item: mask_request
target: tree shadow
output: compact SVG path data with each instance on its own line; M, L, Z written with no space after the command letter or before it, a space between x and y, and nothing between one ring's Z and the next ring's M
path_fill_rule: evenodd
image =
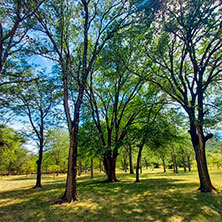
M51 201L61 196L64 192L65 184L63 180L45 183L44 189L23 189L12 191L0 192L0 216L3 220L8 222L13 221L45 221L49 222L54 221L73 221L109 221L114 222L118 221L122 222L129 221L150 221L169 222L173 221L188 222L196 219L203 222L212 221L221 221L222 203L222 195L204 194L195 191L195 187L199 184L186 182L180 179L170 179L165 178L161 179L144 179L139 183L135 183L131 181L124 180L119 183L112 183L100 184L100 177L93 180L94 181L84 178L78 182L78 191L81 201L70 204L52 205Z

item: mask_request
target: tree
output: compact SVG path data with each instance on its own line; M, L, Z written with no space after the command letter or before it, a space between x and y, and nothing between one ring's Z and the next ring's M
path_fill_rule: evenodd
M97 158L101 159L102 151L102 147L101 142L98 135L97 130L91 118L88 114L89 114L88 110L85 110L85 119L84 123L80 126L79 133L78 153L79 165L79 175L81 174L82 168L82 162L85 162L85 168L88 169L90 165L91 178L95 177L94 176L94 171L93 173L94 167L95 158Z
M44 0L7 0L1 1L0 12L1 21L0 24L0 76L1 80L0 85L1 86L18 82L25 81L30 81L29 76L26 72L27 63L25 63L24 59L21 59L22 55L21 53L28 41L28 32L32 26L32 20L30 19L42 4Z
M92 71L97 58L103 48L109 40L113 37L115 33L132 23L130 16L135 12L144 9L142 4L139 8L135 7L131 10L129 10L131 6L127 0L119 1L110 1L82 0L74 1L70 0L68 1L47 1L41 9L36 15L38 22L36 30L43 33L43 38L38 48L33 51L39 54L51 58L58 64L58 70L60 73L60 77L63 81L64 97L64 106L70 137L70 145L67 180L65 193L61 200L64 202L71 202L78 199L76 187L77 157L78 138L79 132L80 114L82 106L84 92L86 88L88 76Z
M35 171L35 163L31 160L27 160L24 162L23 163L21 167L21 171L24 172L25 172L26 176L28 173L33 173L31 172Z
M212 138L213 134L204 132L204 128L206 121L206 113L208 109L208 105L206 95L209 88L216 81L220 82L222 64L221 59L222 35L221 28L221 1L203 1L199 0L183 2L179 1L167 1L158 24L160 28L153 30L155 38L153 39L152 43L146 46L146 50L147 58L153 62L153 66L150 67L150 71L155 75L150 80L171 96L171 98L178 102L187 114L189 119L189 130L196 158L200 183L199 190L203 192L211 192L214 188L211 182L207 165L205 147L207 141ZM154 26L158 23L153 23Z
M27 118L28 120L24 119L24 121L28 121L31 127L31 131L27 132L28 136L34 136L36 142L39 149L39 156L37 162L36 160L37 166L37 178L35 188L42 187L41 182L41 172L43 152L45 144L45 136L48 126L52 125L53 117L53 109L58 103L57 96L57 92L54 86L52 81L48 80L46 81L40 76L30 84L31 83L20 83L14 90L10 96L11 102L10 107L17 115L22 116Z
M130 174L134 174L133 165L133 148L132 150L133 139L132 134L131 136L129 131L126 136L125 141L124 147L127 153L128 157L129 168L129 172Z
M1 125L0 128L0 171L6 173L7 171L7 175L8 175L13 172L20 171L22 160L24 161L25 157L26 157L27 151L23 149L21 147L24 142L25 141L23 137L14 130L5 126Z
M52 129L47 132L45 140L45 158L43 158L43 165L47 166L47 168L51 166L52 165L57 166L57 170L60 171L65 171L67 168L67 160L69 144L69 137L68 133L64 130L60 129Z
M138 55L133 55L133 50L136 46L131 43L125 45L124 38L117 34L104 49L96 66L94 77L91 76L89 87L87 91L87 95L89 102L93 120L97 128L103 148L103 160L105 171L107 175L107 182L117 182L116 173L116 162L119 154L119 150L123 144L124 139L125 139L129 128L133 123L140 111L139 92L144 83L144 78L136 76L134 74L130 69L136 66ZM143 72L141 68L139 72Z
M44 4L39 13L36 13L36 17L39 23L38 29L48 37L47 42L51 48L39 52L40 54L49 56L53 54L55 59L58 63L61 76L63 81L64 97L64 106L70 137L70 143L68 169L66 188L62 201L67 202L71 202L78 199L76 187L77 161L77 154L80 114L84 93L88 76L92 69L98 55L108 40L120 29L127 25L130 21L126 19L129 15L126 9L127 6L126 1L105 1L107 2L79 0L80 1L50 1ZM73 103L73 111L70 104Z
M162 138L166 135L169 135L168 128L168 124L166 124L166 121L164 117L163 119L164 114L163 110L164 110L166 104L165 95L160 93L160 94L157 93L157 89L150 84L150 88L148 92L149 97L147 96L145 104L146 104L146 106L142 113L142 116L140 116L139 125L137 131L138 129L137 135L138 133L138 142L139 140L138 146L139 150L138 151L137 161L136 174L136 182L140 182L139 177L139 168L140 170L142 152L145 145L149 147L156 146L160 145L159 144L158 138Z

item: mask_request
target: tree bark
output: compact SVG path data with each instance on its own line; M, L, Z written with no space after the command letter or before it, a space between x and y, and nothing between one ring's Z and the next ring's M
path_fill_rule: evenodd
M42 187L41 182L41 174L42 176L41 168L42 164L43 148L43 142L41 139L39 149L39 157L37 161L36 160L37 166L37 171L36 186L35 184L34 188L40 188Z
M187 160L188 168L189 172L191 172L191 165L190 160L190 156L187 156Z
M127 166L128 168L127 160L127 156L124 156L123 159L122 163L122 167L124 172L127 172Z
M129 164L130 170L130 174L134 174L133 166L132 157L132 148L130 144L129 147Z
M141 142L139 146L139 150L137 158L137 162L136 173L136 181L134 182L140 182L139 177L139 168L140 170L141 159L143 147L145 143L145 137L143 137Z
M78 162L78 176L81 176L82 170L82 163L80 159Z
M91 158L91 178L94 178L93 165L93 158Z
M103 171L102 162L100 160L99 167L101 173Z
M111 155L109 151L108 154L104 156L104 167L106 172L107 178L105 181L106 182L119 182L119 181L116 177L116 164L117 156L118 156L117 154Z
M184 171L185 173L187 170L186 165L185 156L182 156L182 160Z
M174 173L178 173L178 169L177 162L175 154L172 154L172 158L174 169Z
M140 156L140 174L142 174L142 158Z
M70 203L79 199L77 193L76 181L77 173L77 156L78 132L78 128L74 127L70 133L70 145L68 163L68 170L66 184L66 189L64 194L62 198L62 201Z
M216 190L213 186L211 182L210 176L209 174L207 165L205 147L206 139L203 134L203 132L200 125L196 122L190 124L190 133L192 142L195 152L195 156L197 163L198 172L200 183L200 185L199 190L202 192L211 192L212 190Z
M164 173L166 173L166 167L165 160L166 159L162 158L161 157L163 166Z

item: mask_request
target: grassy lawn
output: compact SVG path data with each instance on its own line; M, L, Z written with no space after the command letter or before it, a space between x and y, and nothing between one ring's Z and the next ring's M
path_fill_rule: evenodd
M78 178L78 191L81 201L70 204L55 205L50 202L63 195L65 184L65 175L61 175L57 177L50 175L43 175L43 189L31 189L35 183L35 176L12 176L0 177L0 222L15 222L19 221L36 222L42 221L53 222L67 222L89 222L93 221L116 222L132 222L139 221L172 222L222 222L222 193L218 194L203 194L196 191L198 187L198 178L196 172L186 173L181 172L176 175L171 172L164 174L157 170L154 171L148 170L141 175L141 183L134 183L134 175L129 175L120 171L118 177L121 181L120 183L106 184L99 182L105 179L104 175L97 173L94 179L90 179L89 174L85 174ZM211 171L212 181L216 188L222 190L222 171Z

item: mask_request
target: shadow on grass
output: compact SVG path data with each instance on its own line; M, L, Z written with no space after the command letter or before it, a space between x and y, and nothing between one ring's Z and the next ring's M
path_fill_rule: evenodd
M98 177L92 181L85 177L79 179L78 188L78 192L80 196L80 201L71 204L53 205L49 202L63 195L65 185L64 180L58 180L54 182L46 182L43 189L22 189L13 191L9 191L0 193L0 217L4 219L0 221L20 221L24 222L32 221L63 222L88 221L122 222L129 221L147 221L170 222L174 221L187 222L193 221L210 222L222 221L222 195L203 194L194 191L197 186L197 183L189 183L179 179L144 179L139 183L135 183L131 181L123 181L119 183L100 183L102 177Z

